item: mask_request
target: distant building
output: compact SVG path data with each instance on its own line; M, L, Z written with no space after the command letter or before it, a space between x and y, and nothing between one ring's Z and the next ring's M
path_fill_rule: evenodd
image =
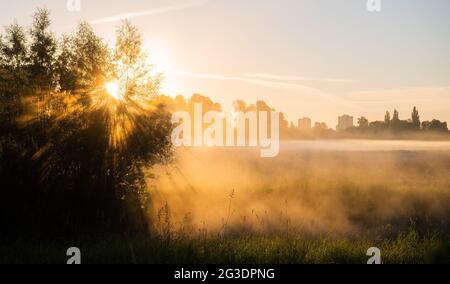
M312 122L310 118L305 117L298 120L298 128L301 130L310 130L312 127Z
M345 130L354 126L354 118L351 116L347 115L343 115L338 118L338 124L336 128L338 131L343 130Z

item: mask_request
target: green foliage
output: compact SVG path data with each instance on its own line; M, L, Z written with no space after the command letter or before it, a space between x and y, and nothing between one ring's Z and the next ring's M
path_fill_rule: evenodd
M131 25L129 21L124 21L117 31L116 43L114 51L112 56L114 64L113 65L113 77L116 78L120 86L124 86L122 91L125 95L125 97L130 97L132 98L136 96L145 97L150 97L156 95L158 92L161 80L161 75L153 76L151 73L152 69L147 59L147 54L142 49L142 37L137 28Z
M65 36L58 41L50 30L50 16L48 10L38 9L33 18L33 22L28 34L17 24L7 27L0 43L1 108L0 145L0 186L2 195L0 224L7 236L40 235L47 238L53 234L63 235L78 232L133 231L145 233L149 230L145 216L149 205L145 169L155 164L169 161L172 153L170 134L172 129L170 114L156 104L156 98L145 95L149 93L156 95L158 90L157 78L151 76L151 70L141 49L141 41L137 30L127 22L119 29L117 41L124 45L111 49L96 35L87 23L81 23L75 35ZM105 90L105 82L119 75L111 62L114 58L121 61L122 68L134 68L138 64L142 69L127 78L128 84L143 89L121 101L116 101ZM122 51L127 45L134 46L125 53L132 61L123 60Z
M25 87L27 84L29 79L27 67L27 57L28 51L26 41L26 36L23 28L16 23L15 23L10 26L5 28L5 34L0 42L0 103L0 111L2 126L7 128L10 127L21 112L21 109L19 103L22 97L26 94L27 90Z
M205 239L199 238L168 241L158 238L136 238L110 237L98 240L81 239L77 241L82 246L82 263L92 263L125 264L129 263L140 264L248 264L365 264L369 258L366 254L368 248L374 246L379 247L382 253L382 264L403 264L450 263L450 254L444 250L448 237L431 234L423 236L419 236L416 231L412 230L395 238L379 242L367 240L337 240L330 238L324 238L313 240L299 236L290 238L247 236L231 239L213 238ZM66 244L57 242L50 245L18 242L6 247L0 247L4 253L0 257L0 263L66 263L64 252L67 248Z
M5 38L1 41L1 54L2 64L4 67L8 67L13 70L18 68L22 68L26 63L27 57L27 53L26 38L25 33L22 27L16 22L5 29L6 34Z
M53 34L49 31L50 25L50 14L48 10L39 8L33 17L33 22L30 31L31 42L28 56L29 66L29 77L33 88L37 90L50 91L54 89L56 84L55 61L55 55L57 47L57 44Z
M76 34L72 36L64 36L60 41L60 46L57 61L57 67L59 78L59 83L61 91L69 91L73 93L82 94L84 98L90 92L94 89L104 84L111 68L109 61L110 53L106 45L93 31L92 27L87 22L81 22L78 27Z

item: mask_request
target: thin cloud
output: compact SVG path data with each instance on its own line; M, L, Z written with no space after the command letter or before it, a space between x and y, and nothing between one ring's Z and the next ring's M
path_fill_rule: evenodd
M229 81L237 81L257 85L274 89L300 93L307 95L313 96L320 97L336 104L343 105L350 107L357 107L354 105L346 102L340 98L334 95L330 94L324 92L319 89L311 87L296 83L279 82L270 80L259 79L242 76L227 76L214 74L204 73L197 73L189 72L178 70L172 70L169 72L175 75L183 76L206 79Z
M315 81L320 82L341 83L352 83L356 82L355 80L336 78L326 78L328 77L323 78L313 77L291 76L273 74L265 73L247 73L243 76L254 78L266 79L270 80L289 81Z
M399 103L422 102L434 102L448 103L450 99L449 95L450 91L450 86L427 86L425 87L405 88L370 91L361 91L351 92L346 95L347 99L359 104L378 104Z
M249 83L269 87L273 87L280 88L288 90L293 90L300 91L306 93L313 94L311 93L321 92L318 89L298 84L290 83L276 82L267 80L257 79L235 76L227 76L214 74L204 73L196 73L177 70L175 71L170 71L174 74L185 76L198 78L219 80L230 81L237 81Z
M205 5L210 1L208 0L200 0L202 1L197 1L184 4L175 5L162 7L144 11L127 13L120 14L94 20L90 21L91 24L96 24L116 22L126 19L136 18L138 17L154 15L164 14L169 12L178 11Z

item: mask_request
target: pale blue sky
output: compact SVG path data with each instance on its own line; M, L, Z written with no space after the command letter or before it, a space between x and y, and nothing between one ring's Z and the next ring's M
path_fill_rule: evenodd
M435 117L450 121L450 0L382 0L382 12L372 14L366 10L366 0L134 0L82 0L81 12L69 12L66 8L66 0L3 0L0 15L0 25L8 25L15 19L27 26L35 7L48 7L52 12L54 30L58 33L70 32L79 19L91 21L97 33L112 43L119 14L127 14L143 33L149 49L154 55L154 60L166 74L167 80L164 90L171 95L181 94L186 95L198 92L211 97L228 108L233 100L240 98L250 101L262 99L286 113L291 121L304 116L323 121L335 128L338 114L347 113L356 116L366 115L371 120L383 118L385 110L397 107L405 119L414 105L418 106L424 119Z

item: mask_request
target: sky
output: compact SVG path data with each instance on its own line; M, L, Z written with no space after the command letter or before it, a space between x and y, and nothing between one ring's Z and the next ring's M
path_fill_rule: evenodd
M399 109L401 119L409 119L412 107L417 106L424 120L436 118L450 122L450 0L381 0L381 12L369 12L366 6L367 0L118 0L81 0L81 8L78 12L67 9L67 0L3 0L0 12L0 25L5 26L16 20L24 26L29 26L34 9L44 6L52 11L53 29L58 35L73 32L81 19L90 22L98 35L113 45L115 31L122 18L127 18L142 31L151 60L159 71L163 71L165 79L162 91L171 96L199 93L221 103L224 109L231 109L233 100L242 99L248 102L263 100L278 110L283 111L289 120L294 121L302 117L310 117L314 121L325 121L329 127L336 127L338 116L345 113L357 117L364 116L372 120L383 120L385 111Z

